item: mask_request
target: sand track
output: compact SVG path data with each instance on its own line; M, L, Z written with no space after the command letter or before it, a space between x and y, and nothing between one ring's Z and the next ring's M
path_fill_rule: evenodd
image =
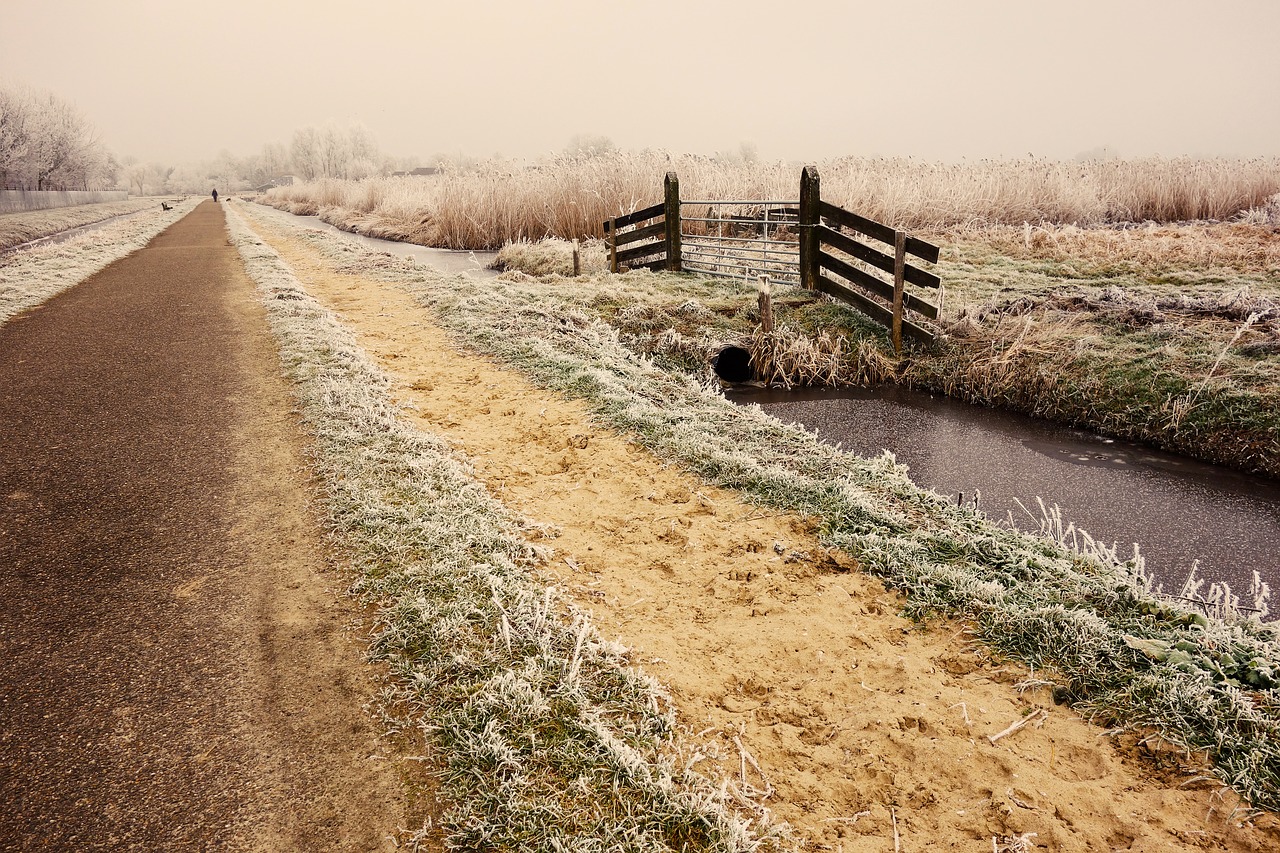
M666 465L617 435L593 425L584 406L538 389L518 374L456 347L406 291L373 279L339 273L287 228L249 212L254 228L281 254L310 293L341 316L363 347L395 380L393 393L421 428L446 437L474 462L479 477L511 508L558 530L548 578L593 614L601 632L634 648L636 661L670 688L689 738L705 754L704 771L738 778L757 790L772 792L764 803L814 850L887 850L906 850L988 850L1022 836L1036 848L1058 850L1274 850L1280 843L1280 827L1272 814L1239 825L1238 799L1214 782L1192 781L1175 754L1127 736L1114 737L1058 705L1026 670L992 661L969 641L963 626L939 621L924 630L897 616L899 600L845 556L824 551L803 519L763 511ZM989 738L1030 715L1036 721L992 744Z

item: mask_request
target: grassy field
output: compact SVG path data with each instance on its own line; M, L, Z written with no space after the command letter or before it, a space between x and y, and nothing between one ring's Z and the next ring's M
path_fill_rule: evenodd
M120 215L160 206L160 199L144 198L133 198L126 201L58 208L25 212L0 214L0 251L69 229L91 224Z
M1082 550L996 527L972 510L919 490L890 459L861 459L822 444L813 436L752 410L735 407L677 366L679 351L655 359L641 358L628 338L666 327L673 316L697 330L735 328L725 309L735 300L722 282L638 272L587 281L515 275L495 283L445 276L308 231L307 237L337 270L408 289L465 345L519 369L542 386L584 401L600 421L711 484L739 491L755 503L812 519L824 542L841 550L906 594L908 612L922 621L935 614L962 617L1000 654L1031 666L1055 686L1055 695L1110 725L1131 727L1209 758L1220 778L1263 810L1280 807L1280 650L1274 630L1225 610L1226 620L1187 611L1152 594L1138 564L1119 561L1104 548L1086 542ZM325 447L335 524L358 543L367 577L361 586L384 607L386 652L408 684L456 684L444 699L490 715L503 703L518 703L509 718L527 720L522 691L491 694L506 676L463 689L479 652L441 655L438 650L478 641L488 657L508 646L502 613L528 608L535 623L541 606L505 591L521 552L490 543L476 513L490 513L446 478L384 454L385 417L347 424L339 393L324 377L362 368L347 349L312 331L299 338L314 355L287 350L286 360L305 384L320 382L307 405ZM491 793L483 767L494 759L479 740L450 744L443 729L456 796L464 798L467 825L527 826L534 815L507 811L526 800ZM570 672L591 640L573 639L573 618L563 617L560 640L547 639L543 659ZM261 278L281 313L301 317L313 310L279 277ZM412 691L422 713L456 719L435 691ZM409 548L387 524L427 524ZM493 744L524 744L509 761L540 761L519 734ZM441 601L463 593L465 607L455 616L440 611ZM411 510L419 491L440 505ZM832 311L802 296L797 310ZM452 544L479 550L454 562ZM351 382L376 389L383 380L357 376ZM1266 605L1266 591L1259 587L1251 603ZM649 725L640 714L633 735ZM410 454L439 454L424 446Z

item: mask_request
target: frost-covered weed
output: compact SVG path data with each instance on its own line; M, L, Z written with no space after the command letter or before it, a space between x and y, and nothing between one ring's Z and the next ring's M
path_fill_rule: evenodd
M450 846L468 850L699 850L748 851L779 845L777 832L756 833L725 805L729 795L679 763L670 702L656 683L627 665L626 650L603 640L582 613L533 578L538 558L522 533L523 524L474 481L467 462L440 440L406 425L389 397L387 378L358 350L350 334L308 295L281 259L252 233L232 207L228 217L232 236L267 305L271 323L315 439L315 462L328 489L327 513L358 568L355 590L381 609L372 653L390 665L397 681L386 693L385 714L411 707L408 722L420 725L435 753L449 807L444 824Z

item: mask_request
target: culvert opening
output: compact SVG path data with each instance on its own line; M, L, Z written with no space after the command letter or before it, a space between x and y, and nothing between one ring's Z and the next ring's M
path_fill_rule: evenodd
M750 351L740 346L731 345L723 348L712 358L711 363L714 371L719 378L729 383L741 383L749 381L755 377L751 364Z

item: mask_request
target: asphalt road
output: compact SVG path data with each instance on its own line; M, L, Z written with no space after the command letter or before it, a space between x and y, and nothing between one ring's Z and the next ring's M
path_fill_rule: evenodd
M394 770L369 758L382 747L359 707L370 689L355 640L343 627L353 616L325 559L308 499L299 436L262 316L225 231L221 206L206 201L143 249L0 328L0 814L0 850L380 849L405 810Z

